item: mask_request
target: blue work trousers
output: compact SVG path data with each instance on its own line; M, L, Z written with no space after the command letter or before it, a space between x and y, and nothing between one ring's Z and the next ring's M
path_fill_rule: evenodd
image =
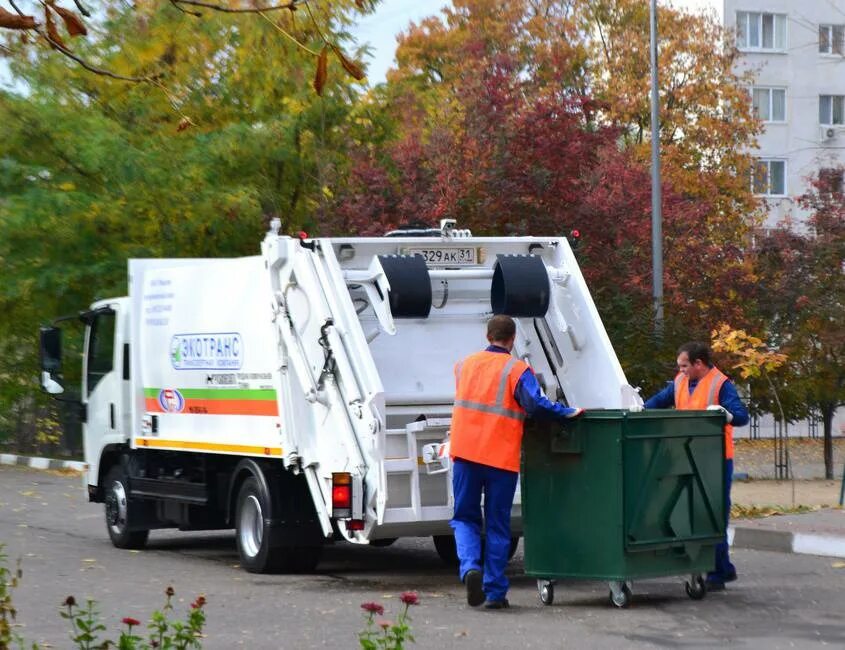
M727 540L727 526L729 522L731 503L731 490L733 470L733 459L725 459L725 473L726 477L724 498L725 500L725 515L726 531L725 538L716 546L714 571L708 574L707 579L710 581L720 583L734 579L736 575L736 571L735 566L731 563L729 555L729 546Z
M501 600L505 598L510 583L504 573L509 557L511 535L510 518L519 473L455 458L453 469L454 516L450 523L454 533L459 561L459 574L462 581L469 570L481 570L483 561L483 589L487 600ZM482 528L482 515L481 504L482 492L484 496L484 523L486 538L483 560L481 540Z

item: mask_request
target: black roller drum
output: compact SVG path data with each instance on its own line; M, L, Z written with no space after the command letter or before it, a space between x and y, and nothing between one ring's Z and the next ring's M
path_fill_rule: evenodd
M550 302L550 284L547 270L541 258L531 255L499 255L494 269L491 291L491 306L494 314L503 314L515 317L525 317L536 318L545 316Z
M390 285L389 296L389 305L394 318L427 318L432 307L432 289L428 268L423 257L418 255L408 256L391 255L378 257Z

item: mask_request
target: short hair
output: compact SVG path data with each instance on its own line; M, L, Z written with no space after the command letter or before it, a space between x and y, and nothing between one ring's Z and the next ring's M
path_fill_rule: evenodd
M492 317L487 324L487 338L491 341L498 341L502 342L507 341L514 337L516 332L516 325L514 320L510 316L499 314Z
M703 363L709 367L712 367L711 352L709 346L702 342L694 341L683 344L678 350L678 356L682 353L686 353L691 364L700 359Z

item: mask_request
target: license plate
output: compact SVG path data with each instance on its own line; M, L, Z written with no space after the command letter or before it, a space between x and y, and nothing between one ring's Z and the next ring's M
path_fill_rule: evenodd
M477 250L473 247L411 247L402 251L407 255L418 255L422 256L428 266L469 266L478 264L477 257Z

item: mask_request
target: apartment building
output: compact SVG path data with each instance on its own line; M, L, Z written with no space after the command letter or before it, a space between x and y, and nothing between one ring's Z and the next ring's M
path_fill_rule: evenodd
M738 47L741 53L738 68L753 70L755 80L749 90L749 100L764 123L764 131L758 140L759 150L754 152L758 160L752 182L755 193L765 198L769 207L766 226L772 226L788 215L792 215L798 228L806 217L796 200L808 189L808 178L845 164L845 0L724 0L724 19L726 27L736 30Z

